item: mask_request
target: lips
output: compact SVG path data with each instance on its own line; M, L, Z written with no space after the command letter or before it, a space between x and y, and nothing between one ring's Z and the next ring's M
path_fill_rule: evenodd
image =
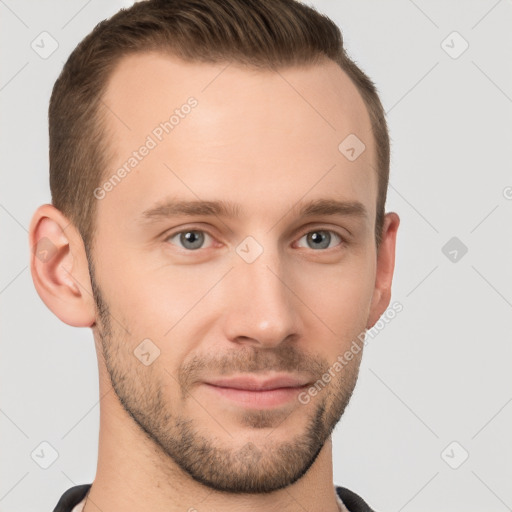
M308 385L309 381L306 379L289 375L283 375L270 378L259 378L253 375L254 376L242 376L211 380L212 381L206 381L206 384L222 388L226 388L249 391L266 391L285 388L300 388Z

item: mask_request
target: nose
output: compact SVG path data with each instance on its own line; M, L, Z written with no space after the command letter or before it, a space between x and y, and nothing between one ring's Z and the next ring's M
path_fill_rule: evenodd
M225 313L224 327L226 338L233 342L263 348L275 347L281 343L297 338L302 332L302 323L298 309L300 302L294 294L293 289L293 277L291 271L285 272L283 263L277 258L269 258L264 253L255 261L249 264L239 259L230 275L229 283L225 291L230 295L226 303L230 305Z

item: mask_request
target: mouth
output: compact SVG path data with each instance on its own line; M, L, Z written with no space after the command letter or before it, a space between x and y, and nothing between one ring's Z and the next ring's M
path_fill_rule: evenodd
M291 376L281 376L268 379L259 379L254 376L245 376L226 379L221 379L204 383L205 387L218 398L224 399L245 407L262 409L282 406L296 399L298 394L307 388L311 384L305 380Z

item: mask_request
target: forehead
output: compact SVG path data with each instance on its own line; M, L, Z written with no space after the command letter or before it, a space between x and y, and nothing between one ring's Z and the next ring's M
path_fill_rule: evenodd
M343 199L365 201L371 214L376 196L375 151L369 115L360 94L346 74L334 62L325 60L316 65L291 67L277 70L248 68L234 63L189 63L168 54L146 53L131 55L122 59L112 74L103 98L106 127L113 161L105 173L107 179L124 166L122 182L102 202L101 209L124 207L127 215L135 215L166 195L181 195L192 199L237 198L249 208L253 205L264 211L264 202L289 204L306 195L308 199L329 193ZM351 160L344 151L347 145L363 151L357 159ZM144 156L134 156L143 146L152 147Z

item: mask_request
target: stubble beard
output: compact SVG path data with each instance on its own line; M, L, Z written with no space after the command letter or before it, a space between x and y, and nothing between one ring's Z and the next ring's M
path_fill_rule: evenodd
M237 447L237 431L235 427L223 428L226 440L205 435L193 419L173 414L172 405L163 393L165 380L175 386L187 378L186 373L178 379L172 377L166 369L154 364L147 367L141 364L130 351L126 350L127 340L119 328L115 333L108 306L91 272L92 287L98 314L97 326L104 362L113 388L123 408L145 435L156 447L161 456L156 463L163 468L176 465L194 480L213 490L239 494L269 493L289 486L298 480L310 469L343 413L351 398L358 377L359 361L353 360L354 364L346 366L307 406L302 404L289 413L278 410L244 410L236 419L244 428L244 435L247 427L255 429L255 439ZM286 430L294 416L303 423L303 414L312 409L302 432L290 440ZM244 368L263 368L261 353L249 352L251 359L244 358ZM188 399L190 405L197 405L197 400L190 397L186 388L180 384L181 401ZM326 361L316 362L316 375L320 367L326 368ZM211 421L222 426L223 418L212 417ZM261 442L261 431L264 427L270 431Z

